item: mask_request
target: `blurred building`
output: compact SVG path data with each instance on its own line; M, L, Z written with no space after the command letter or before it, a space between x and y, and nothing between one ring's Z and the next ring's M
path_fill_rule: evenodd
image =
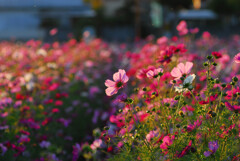
M32 38L43 39L48 33L49 29L55 25L61 28L71 28L71 19L78 17L91 17L95 15L95 12L88 6L80 0L20 0L0 0L0 39L9 39L13 38L18 39L28 39Z

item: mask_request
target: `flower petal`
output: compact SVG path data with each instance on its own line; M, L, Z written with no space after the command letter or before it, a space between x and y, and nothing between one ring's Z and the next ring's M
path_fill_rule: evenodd
M171 75L174 77L179 78L183 75L182 74L178 68L176 67L174 67L171 72Z
M193 66L193 63L191 62L186 62L185 67L185 71L184 72L185 74L189 74Z
M110 87L105 90L107 96L111 96L117 93L119 91L114 87Z
M105 86L110 87L114 87L116 83L114 81L107 79L105 82Z
M209 151L205 151L204 153L205 157L209 157L212 153Z
M225 102L225 106L231 111L234 111L235 110L233 106L228 102Z

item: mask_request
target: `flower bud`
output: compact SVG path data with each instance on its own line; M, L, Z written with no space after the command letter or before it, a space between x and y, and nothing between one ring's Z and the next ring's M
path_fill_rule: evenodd
M209 55L210 56L207 56L208 61L209 60L213 59L213 56Z
M237 82L238 80L238 78L236 76L232 78L233 82Z

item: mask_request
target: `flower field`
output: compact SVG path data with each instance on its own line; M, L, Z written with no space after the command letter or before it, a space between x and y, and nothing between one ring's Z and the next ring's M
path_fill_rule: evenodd
M240 160L240 90L239 86L240 72L240 56L239 52L240 42L240 36L235 35L227 39L221 39L213 36L208 32L199 33L198 28L189 29L185 21L181 21L176 28L179 36L154 38L150 36L145 40L137 41L132 44L119 44L107 43L100 39L94 39L88 42L71 39L63 43L58 42L46 43L36 40L31 40L25 43L0 42L1 63L0 70L0 121L0 160L7 161L46 161L113 160L129 161L138 160L217 160Z

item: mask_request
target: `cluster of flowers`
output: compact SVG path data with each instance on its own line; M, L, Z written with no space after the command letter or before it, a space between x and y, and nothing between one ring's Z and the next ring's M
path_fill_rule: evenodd
M31 40L25 43L3 42L0 43L1 62L0 69L0 160L8 161L17 160L46 161L75 160L76 156L76 152L79 148L78 143L84 140L91 140L91 134L93 129L102 125L115 111L109 108L111 99L105 95L103 83L106 77L109 77L113 71L121 66L122 61L117 62L114 60L123 60L121 53L127 49L123 46L119 48L111 46L99 39L94 39L89 42L81 41L79 42L72 38L68 42L62 43L58 42L48 43L44 43L40 41Z
M198 32L197 28L188 30L186 22L182 21L177 27L180 37L175 36L171 39L164 37L159 38L155 44L151 38L149 42L132 52L126 53L129 60L130 67L125 69L119 69L113 76L113 80L106 79L105 83L106 89L105 93L109 96L115 97L113 106L118 108L118 112L110 116L109 121L103 129L94 133L95 139L92 143L85 143L79 144L78 156L90 159L100 160L104 158L111 160L236 160L240 160L240 103L239 99L240 95L239 81L240 75L239 71L240 67L240 55L238 46L240 45L240 36L234 36L230 42L223 41L214 37L208 32L204 32L200 38L194 40L192 35Z

